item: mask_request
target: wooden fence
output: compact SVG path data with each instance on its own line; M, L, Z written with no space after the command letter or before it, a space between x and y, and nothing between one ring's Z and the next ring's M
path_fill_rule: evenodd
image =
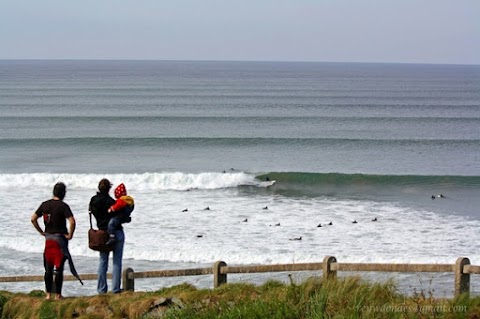
M403 264L381 263L339 263L334 256L326 256L321 263L308 263L261 265L235 266L229 266L223 261L218 261L214 263L213 267L201 268L136 272L131 268L125 269L122 274L123 288L127 291L135 291L135 279L148 278L173 277L207 275L213 275L213 286L216 288L223 284L227 283L227 274L238 274L280 272L309 271L321 271L324 278L337 278L337 271L374 272L389 272L412 273L420 272L443 273L453 272L455 277L454 288L455 296L470 292L470 274L480 274L480 266L471 265L469 259L464 257L458 258L455 264ZM41 276L18 276L0 277L0 282L14 282L43 281L45 277ZM97 280L97 274L81 274L82 280ZM64 280L72 281L77 279L71 275L65 275ZM106 276L111 279L111 273Z

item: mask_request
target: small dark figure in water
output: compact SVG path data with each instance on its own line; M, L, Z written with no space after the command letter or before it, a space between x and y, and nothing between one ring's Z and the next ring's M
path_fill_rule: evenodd
M302 240L302 237L297 237L299 238L293 238L289 240L298 240L296 241L301 240Z
M357 223L358 223L355 219L352 223L356 224Z
M182 212L187 212L188 211L187 207L186 209L182 210Z
M274 225L276 226L280 226L282 224L278 223L276 224Z
M268 208L268 206L266 206L262 209L267 210Z
M333 225L333 223L331 222L327 225Z
M211 210L209 209L211 208L207 207L203 210Z
M268 178L270 177L266 176L265 181L267 181L267 182L271 180Z
M202 236L204 235L198 235L195 237L200 238L204 237Z
M371 220L374 221L374 222L378 220L377 219L376 217L373 219Z
M321 223L316 226L318 227L322 227Z
M431 198L433 200L436 198L435 195L432 195Z
M244 219L243 222L248 222L248 219Z

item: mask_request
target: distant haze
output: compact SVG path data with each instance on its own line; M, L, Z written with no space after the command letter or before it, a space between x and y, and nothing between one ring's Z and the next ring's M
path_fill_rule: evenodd
M178 0L101 0L70 1L50 0L0 0L0 59L141 59L164 60L224 60L366 62L434 63L459 64L480 64L480 0L365 0L361 1L347 0Z

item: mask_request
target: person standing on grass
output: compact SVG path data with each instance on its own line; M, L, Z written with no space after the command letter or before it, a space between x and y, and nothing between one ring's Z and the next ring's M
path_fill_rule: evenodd
M55 300L63 299L62 293L64 264L68 260L71 272L80 282L83 286L83 283L74 267L72 259L68 249L68 241L72 239L76 226L76 222L70 207L63 200L66 194L66 184L59 182L53 187L53 198L42 203L32 216L31 221L34 227L41 235L45 237L45 247L43 256L45 272L44 278L46 290L46 299L50 300L52 292L56 293ZM44 230L39 226L38 219L43 217L45 228ZM67 219L69 226L67 230Z
M107 230L110 219L115 215L107 212L110 207L115 204L115 200L108 194L112 186L109 180L104 178L99 182L97 194L92 197L89 204L89 212L94 215L96 220L98 229L103 230ZM119 225L114 234L115 236L115 241L113 247L112 289L113 293L118 293L122 292L121 285L122 261L125 237L122 225ZM106 252L100 252L99 266L97 272L98 276L97 287L97 291L100 295L108 292L107 276L109 257L110 252Z

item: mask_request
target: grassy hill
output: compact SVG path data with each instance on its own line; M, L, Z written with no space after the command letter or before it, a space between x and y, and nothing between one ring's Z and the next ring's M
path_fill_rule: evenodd
M352 277L335 280L323 280L319 278L311 278L299 284L293 282L286 284L271 280L260 286L242 283L226 284L216 289L197 289L188 283L151 292L130 292L83 297L69 297L59 301L44 301L44 293L40 291L33 291L27 294L5 292L0 292L0 308L3 318L77 318L100 319L141 318L145 319L154 318L277 318L285 319L292 318L480 318L480 297L471 297L465 295L452 299L437 299L427 292L415 293L409 297L398 292L393 282L378 284L363 282L360 278Z

